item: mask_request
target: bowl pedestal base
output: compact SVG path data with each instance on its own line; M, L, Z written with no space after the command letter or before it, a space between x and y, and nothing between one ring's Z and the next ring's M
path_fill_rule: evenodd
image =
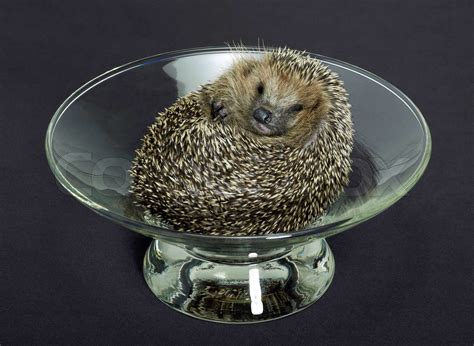
M260 322L280 318L297 312L313 303L321 297L330 285L334 272L334 257L325 239L312 239L305 243L281 250L266 256L253 252L246 252L246 256L223 256L222 252L202 251L198 249L183 247L160 240L154 240L147 251L144 260L144 276L149 287L162 302L176 310L196 318L217 322L232 323L245 323Z

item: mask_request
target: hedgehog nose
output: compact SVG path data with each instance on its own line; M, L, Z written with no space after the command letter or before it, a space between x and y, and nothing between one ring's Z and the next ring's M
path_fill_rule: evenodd
M268 124L271 120L272 116L272 112L267 109L260 107L261 108L257 108L253 113L253 116L255 120L256 120L260 123L264 124Z

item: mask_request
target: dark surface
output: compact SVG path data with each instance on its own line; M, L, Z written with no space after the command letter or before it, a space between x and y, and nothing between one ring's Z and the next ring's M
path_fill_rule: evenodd
M473 1L301 1L246 1L242 2L220 1L201 3L115 0L86 3L79 1L0 1L0 111L1 145L0 322L0 344L69 344L73 343L158 344L458 344L473 345L473 305L473 140ZM149 240L126 230L98 216L58 189L46 162L43 145L47 125L54 111L65 98L83 83L110 68L141 57L176 49L221 44L225 41L242 40L248 44L256 44L258 36L268 45L285 45L337 58L368 69L396 85L414 100L424 114L432 132L433 154L425 175L410 193L384 213L354 229L329 239L337 264L335 279L323 298L305 311L285 319L260 325L240 326L218 325L191 319L169 309L155 299L142 278L141 262Z

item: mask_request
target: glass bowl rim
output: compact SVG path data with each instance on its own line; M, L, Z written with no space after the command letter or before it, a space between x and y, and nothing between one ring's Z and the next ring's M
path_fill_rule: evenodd
M85 196L70 183L56 166L53 150L53 139L56 126L69 106L85 93L96 86L109 79L135 68L157 61L173 58L189 56L206 53L222 53L229 52L260 53L277 48L271 47L256 47L250 46L243 48L238 48L222 46L208 46L170 51L149 56L129 62L111 69L99 75L85 83L64 100L52 116L46 133L45 142L46 155L48 163L53 174L62 187L83 204L97 213L114 221L132 226L131 229L151 237L189 238L199 240L221 240L227 241L263 240L293 238L304 236L317 236L326 237L357 225L375 216L390 207L407 193L418 181L426 169L431 155L431 135L427 124L421 112L411 99L395 86L382 78L371 72L346 62L326 56L304 51L309 55L323 61L359 74L373 81L388 90L403 102L413 113L417 119L425 135L424 150L420 163L413 174L400 187L401 193L392 193L392 197L389 201L378 208L372 208L368 216L342 227L339 231L329 231L335 226L343 225L350 219L342 220L329 224L315 226L292 232L250 236L230 236L210 235L187 232L180 232L150 224L144 221L136 220L122 215L92 201ZM141 231L142 228L156 230L157 233Z

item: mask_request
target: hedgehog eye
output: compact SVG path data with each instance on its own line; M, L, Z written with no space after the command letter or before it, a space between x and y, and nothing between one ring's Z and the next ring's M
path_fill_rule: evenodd
M293 105L290 109L290 112L295 113L301 111L303 109L303 105L299 104L297 104Z
M257 90L258 94L262 95L264 91L264 88L263 83L260 83L257 88Z

